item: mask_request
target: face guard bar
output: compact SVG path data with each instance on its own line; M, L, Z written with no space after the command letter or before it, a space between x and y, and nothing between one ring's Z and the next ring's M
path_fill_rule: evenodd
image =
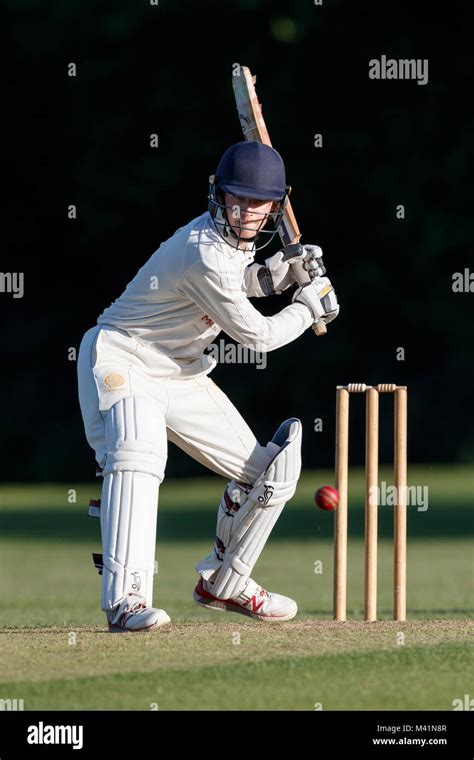
M253 215L260 215L262 219L257 230L247 227L241 223L240 217L235 212L235 207L226 205L222 201L222 191L215 185L215 175L210 175L209 180L208 207L214 227L221 238L226 242L240 249L242 244L250 243L254 245L256 251L264 248L271 243L277 233L291 191L291 187L287 185L284 197L280 201L276 201L277 207L275 211L267 213L252 211ZM248 230L254 234L251 238L242 238L241 233ZM269 218L274 228L269 230L262 229ZM262 236L265 241L261 245L257 245L257 240ZM227 211L232 219L234 226L229 225ZM230 237L233 242L228 241Z

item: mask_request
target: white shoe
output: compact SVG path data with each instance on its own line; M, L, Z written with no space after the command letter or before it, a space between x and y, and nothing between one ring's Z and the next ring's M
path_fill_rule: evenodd
M108 623L109 632L145 632L154 630L170 622L170 618L164 610L155 608L148 606L144 598L141 594L133 593L129 593L124 598L120 604L112 610L106 612Z
M212 584L200 578L192 597L196 603L210 609L235 612L260 620L268 622L280 622L292 619L297 613L297 603L292 599L279 594L268 592L251 579L249 579L245 588L237 597L230 599L223 599L216 597L212 594Z

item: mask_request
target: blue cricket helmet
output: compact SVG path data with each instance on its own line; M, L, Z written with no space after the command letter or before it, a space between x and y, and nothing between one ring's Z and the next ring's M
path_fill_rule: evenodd
M215 174L215 183L217 188L237 196L265 200L281 201L285 196L287 187L284 163L279 153L272 147L255 141L249 142L239 142L229 147L222 156Z

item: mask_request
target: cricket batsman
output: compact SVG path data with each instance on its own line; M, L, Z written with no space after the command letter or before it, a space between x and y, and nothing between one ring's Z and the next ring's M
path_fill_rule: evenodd
M225 150L210 186L208 211L179 229L155 251L117 300L98 317L97 324L86 332L81 343L78 362L79 399L87 440L103 473L100 514L103 561L101 607L106 614L110 632L152 631L171 621L166 611L152 606L159 487L164 478L167 459L167 441L171 441L200 463L229 481L219 503L214 547L195 567L199 577L193 596L196 603L211 610L233 611L261 621L278 622L290 620L298 613L295 600L263 589L250 575L286 502L294 495L301 468L301 421L293 417L281 423L270 442L262 446L231 401L209 376L217 360L204 352L222 330L241 345L256 352L270 352L292 342L317 321L331 322L340 311L333 288L321 267L322 249L313 245L304 246L303 266L312 279L293 293L292 303L271 317L264 317L248 299L277 294L296 284L283 249L265 260L264 264L254 263L256 252L273 240L288 197L284 164L277 150L259 142L240 142Z

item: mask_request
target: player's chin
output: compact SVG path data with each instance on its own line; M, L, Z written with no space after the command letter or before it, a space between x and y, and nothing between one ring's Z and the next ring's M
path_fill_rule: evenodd
M234 228L236 234L241 238L246 240L255 237L261 227L260 223L255 223L255 225L250 225L252 224L247 225L245 229L241 228Z

